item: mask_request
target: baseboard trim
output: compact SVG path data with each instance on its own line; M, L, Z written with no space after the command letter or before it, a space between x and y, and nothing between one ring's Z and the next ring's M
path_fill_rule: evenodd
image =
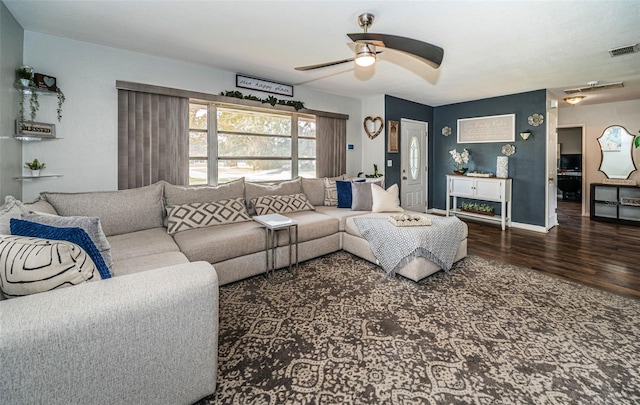
M511 222L511 227L521 229L537 232L544 233L549 232L543 226L539 226L530 224L514 222ZM441 215L446 215L446 210L433 208L428 210L427 209L427 213ZM496 222L492 220L483 220L482 218L478 218L474 217L473 220L481 222L496 224Z

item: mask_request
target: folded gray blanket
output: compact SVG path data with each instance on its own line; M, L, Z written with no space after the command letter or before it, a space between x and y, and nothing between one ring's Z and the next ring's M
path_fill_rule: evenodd
M451 269L456 252L464 233L464 225L458 218L454 217L432 218L432 226L406 227L397 227L393 225L385 218L358 217L353 219L361 235L369 242L372 252L385 272L389 275L393 275L398 270L419 256L427 258L437 264L447 272Z

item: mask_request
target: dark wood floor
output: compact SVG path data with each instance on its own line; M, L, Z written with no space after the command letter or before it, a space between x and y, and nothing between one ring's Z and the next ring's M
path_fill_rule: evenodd
M581 217L581 203L558 200L558 210L559 224L548 233L543 233L512 228L502 231L499 225L459 218L466 222L469 228L468 253L531 269L617 294L640 299L640 227L591 221L588 217Z

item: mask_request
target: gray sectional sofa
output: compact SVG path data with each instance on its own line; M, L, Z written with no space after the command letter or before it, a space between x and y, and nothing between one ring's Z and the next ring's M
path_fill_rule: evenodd
M26 206L30 211L67 216L98 216L111 247L113 278L0 302L0 360L3 376L0 386L0 396L14 403L75 403L81 398L86 403L189 403L214 392L217 364L218 286L266 272L264 227L251 220L199 227L169 234L167 212L174 206L240 197L249 202L248 213L256 214L250 202L259 196L304 194L315 209L283 214L299 222L299 262L343 249L375 263L376 259L350 218L371 212L324 205L325 191L324 179L297 179L268 185L246 182L242 179L216 187L181 187L162 182L137 189L106 192L74 193L42 193L42 199ZM416 281L440 269L433 262L420 258L397 272ZM277 262L280 268L288 263L288 242L283 232L278 239ZM460 241L455 261L466 256L466 224L464 238Z

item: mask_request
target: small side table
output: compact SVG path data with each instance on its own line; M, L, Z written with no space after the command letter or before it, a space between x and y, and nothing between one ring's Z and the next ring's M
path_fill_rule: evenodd
M295 243L295 271L298 267L298 224L295 220L279 214L270 214L266 215L254 216L253 220L265 227L266 274L267 279L271 278L275 272L276 266L277 230L287 230L288 234L289 261L288 270L292 275L292 267L293 263L292 254L292 248ZM269 251L271 251L271 268L269 265ZM292 229L295 236L295 242L292 237Z

